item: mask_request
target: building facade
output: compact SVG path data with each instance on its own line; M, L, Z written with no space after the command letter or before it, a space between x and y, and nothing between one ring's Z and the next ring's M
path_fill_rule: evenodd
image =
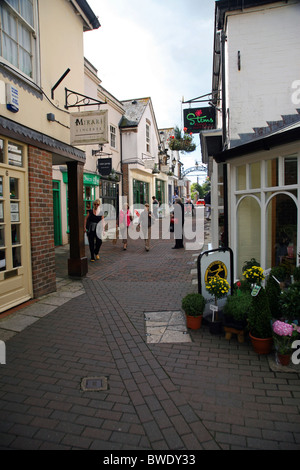
M67 164L70 203L70 256L68 262L69 274L83 275L88 267L84 252L82 197L82 184L85 153L77 147L70 145L70 117L66 89L84 93L83 32L98 28L100 24L86 1L43 0L16 1L5 0L0 3L0 104L1 108L0 123L0 313L27 300L56 290L54 236L52 165ZM73 53L75 44L77 53Z
M295 58L300 50L300 38L297 25L300 19L300 1L239 1L229 2L220 0L216 2L212 94L212 105L217 109L217 129L201 133L201 143L204 160L208 164L212 183L212 221L213 249L223 245L232 247L234 252L236 277L241 277L243 263L254 257L265 269L281 264L291 268L299 263L300 240L298 219L300 179L299 112L299 63Z

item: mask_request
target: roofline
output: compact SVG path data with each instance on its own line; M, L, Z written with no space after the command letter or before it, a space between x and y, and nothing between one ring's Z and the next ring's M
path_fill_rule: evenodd
M213 156L217 163L225 162L230 159L239 157L243 156L247 154L254 153L261 151L268 151L272 148L280 146L286 144L292 143L300 139L300 125L294 126L288 129L283 129L273 134L246 143L239 146L228 149L221 152Z
M78 10L87 26L88 27L84 30L93 30L97 29L101 26L97 16L95 14L89 5L86 0L70 0L74 7Z

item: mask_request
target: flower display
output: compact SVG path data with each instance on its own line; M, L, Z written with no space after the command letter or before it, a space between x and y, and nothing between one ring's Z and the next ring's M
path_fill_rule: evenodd
M254 284L260 284L261 281L265 278L264 274L264 270L261 267L257 266L253 266L250 268L245 270L243 274L247 281Z
M169 137L168 142L170 150L178 151L187 152L187 153L192 152L196 149L196 146L193 142L193 140L192 133L188 134L187 132L187 128L183 128L183 136L181 131L177 126L175 129L175 133Z
M229 292L230 286L226 279L222 278L218 276L213 276L206 284L206 288L210 294L212 294L216 300L226 296L227 293Z
M297 324L293 323L289 323L277 320L272 325L273 334L273 338L276 349L278 353L283 354L290 354L292 351L292 342L296 339L300 332L300 328Z

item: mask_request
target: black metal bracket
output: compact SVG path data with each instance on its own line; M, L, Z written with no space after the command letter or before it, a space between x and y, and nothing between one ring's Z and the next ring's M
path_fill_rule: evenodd
M65 108L67 109L72 108L89 106L96 105L100 106L101 104L105 104L108 102L103 102L94 98L84 95L78 92L73 91L69 89L65 88ZM76 100L75 104L69 104L68 100L70 96L75 96Z

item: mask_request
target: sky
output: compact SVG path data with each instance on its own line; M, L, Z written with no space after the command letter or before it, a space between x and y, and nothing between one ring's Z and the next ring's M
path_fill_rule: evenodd
M84 50L85 56L97 70L102 86L120 101L137 98L151 97L158 128L183 127L183 109L190 106L181 102L186 101L211 93L213 46L214 14L215 0L86 0L98 18L101 26L98 30L86 32L84 36ZM193 138L197 148L192 154L181 155L180 159L184 165L184 170L194 166L195 161L201 162L201 155L199 135L195 134ZM189 178L192 182L197 181L197 177L190 173ZM203 182L201 176L198 182Z

